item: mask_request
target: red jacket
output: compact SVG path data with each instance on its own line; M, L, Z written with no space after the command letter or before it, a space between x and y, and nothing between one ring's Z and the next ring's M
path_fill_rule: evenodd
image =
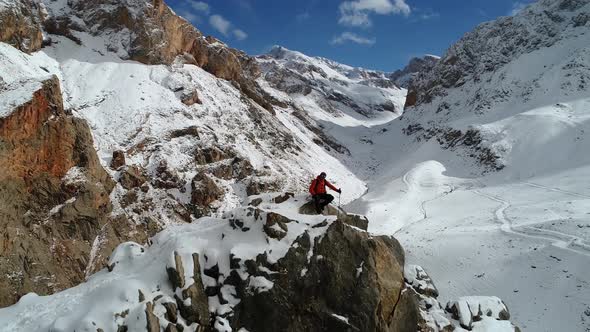
M317 177L317 178L313 180L309 188L309 193L310 191L311 195L324 194L326 193L326 189L325 187L327 186L333 190L338 191L339 190L326 180L319 177Z

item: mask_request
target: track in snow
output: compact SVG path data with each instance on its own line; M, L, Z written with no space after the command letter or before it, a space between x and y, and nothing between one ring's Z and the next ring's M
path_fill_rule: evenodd
M503 232L523 237L550 241L553 246L566 250L590 257L590 246L587 244L580 238L576 236L552 230L547 230L531 227L522 227L517 229L506 215L505 211L512 206L509 202L501 198L491 195L483 193L478 190L474 190L473 192L481 196L502 204L495 212L495 217L497 221L501 223L500 227ZM577 193L568 193L572 195Z
M564 190L557 188L549 187L534 183L528 182L523 182L523 184L537 188L543 189L556 192L561 193L568 195L584 198L586 198L590 199L590 195L586 195L574 192Z

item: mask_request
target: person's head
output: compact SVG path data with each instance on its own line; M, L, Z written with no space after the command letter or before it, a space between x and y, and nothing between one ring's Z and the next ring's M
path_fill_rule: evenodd
M325 172L321 172L319 176L319 178L325 179L326 177L326 173Z

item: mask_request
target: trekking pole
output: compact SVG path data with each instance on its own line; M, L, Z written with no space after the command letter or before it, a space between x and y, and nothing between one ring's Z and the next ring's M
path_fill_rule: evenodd
M338 213L336 214L338 214L337 218L339 219L340 211L341 210L340 205L341 197L341 193L339 193L338 209Z

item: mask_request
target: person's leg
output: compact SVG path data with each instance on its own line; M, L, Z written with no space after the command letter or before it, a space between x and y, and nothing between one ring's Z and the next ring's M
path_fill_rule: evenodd
M330 204L333 200L334 198L332 195L328 194L322 194L321 197L321 211L323 211L326 206Z
M316 213L320 214L322 210L321 201L321 195L319 194L313 196L314 205L315 207Z

